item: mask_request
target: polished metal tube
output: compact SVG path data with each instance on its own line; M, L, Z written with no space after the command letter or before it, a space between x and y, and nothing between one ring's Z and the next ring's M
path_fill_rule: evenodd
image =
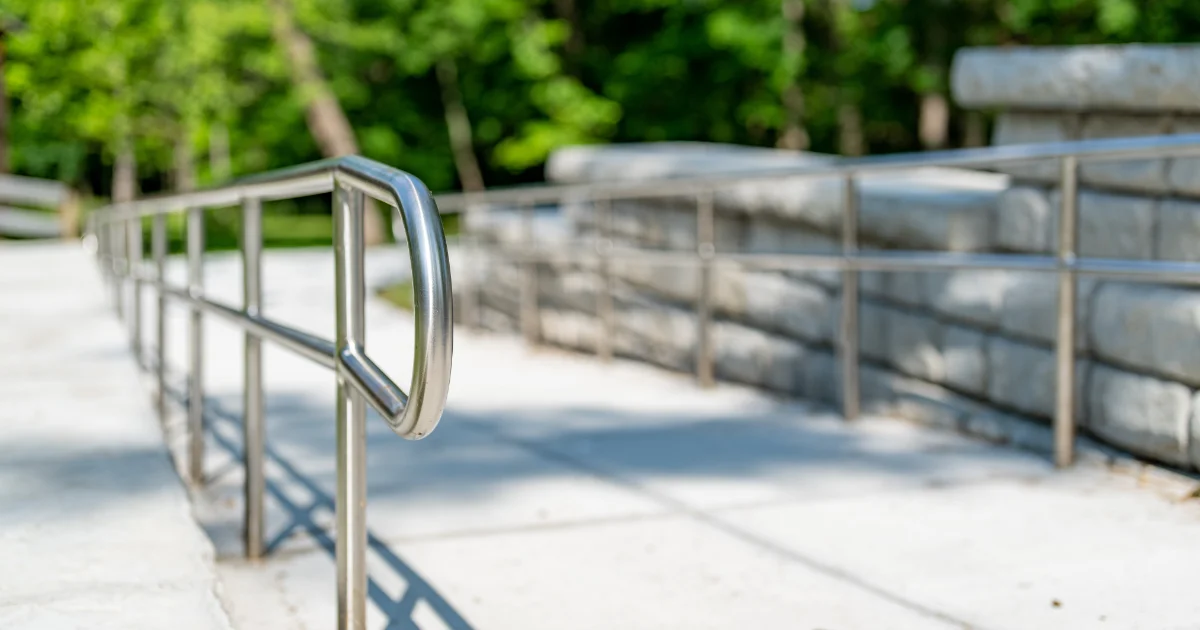
M698 289L696 305L697 331L696 360L696 375L699 386L709 389L715 385L714 352L712 321L713 259L715 255L715 222L714 193L708 192L697 195L697 247L696 254L699 260Z
M136 360L139 365L143 364L142 340L143 336L142 331L143 324L142 317L142 294L143 286L138 273L141 269L143 256L142 222L140 218L126 220L127 246L132 293L130 308L129 329L132 349Z
M526 342L532 346L537 344L540 340L540 317L538 291L538 261L527 261L522 266L522 280L519 292L520 304L519 321L523 336ZM524 203L519 204L521 217L523 246L532 251L537 247L534 229L534 207L529 204Z
M189 354L187 418L189 480L196 485L203 485L204 431L203 409L204 405L203 370L203 326L202 309L194 304L189 312ZM202 294L204 277L203 258L205 244L204 209L199 207L187 209L187 239L188 291L196 295Z
M361 393L354 388L345 376L339 373L337 400L337 528L336 545L339 630L365 630L367 607L366 551L366 473L365 402ZM360 351L365 343L365 295L363 218L365 201L363 193L339 185L335 191L335 239L337 346L339 353Z
M597 356L603 361L612 361L614 354L616 327L614 285L611 267L610 254L613 248L613 233L612 200L601 195L593 200L596 235L596 254L598 258L598 268L600 283L596 304L599 327L597 338Z
M265 514L264 509L265 479L264 463L265 445L264 409L262 370L262 340L250 330L246 330L243 337L244 353L243 424L244 439L243 460L245 473L244 488L244 548L247 559L259 559L264 553ZM261 314L262 291L261 284L262 233L262 216L261 201L251 198L243 201L241 245L243 273L243 309L247 315L257 316Z
M290 351L323 367L333 369L337 368L336 347L332 342L259 316L248 314L240 310L221 303L204 298L202 294L193 294L185 289L157 284L168 295L225 320L266 340L273 342Z
M482 288L486 267L485 257L481 245L472 232L472 226L481 211L472 206L468 206L460 217L459 229L461 248L461 263L469 284L460 286L460 298L462 306L462 323L468 326L482 328L483 324L482 311Z
M156 409L160 420L165 422L167 417L166 322L166 310L167 296L164 289L166 268L167 240L166 217L162 215L152 216L151 229L151 246L154 265L154 275L157 280L156 289L155 344L156 359L155 366L157 388L155 394Z
M1074 413L1075 405L1075 327L1077 300L1077 276L1074 266L1077 252L1078 176L1078 159L1069 155L1061 159L1061 201L1059 217L1057 258L1059 262L1056 349L1056 399L1054 421L1054 446L1055 462L1058 467L1066 467L1072 463L1074 455L1075 425Z
M859 348L859 319L858 315L859 299L859 272L851 267L842 271L841 342L838 347L841 370L841 401L844 418L850 420L857 418L860 412ZM855 176L849 175L843 178L844 198L842 232L842 254L848 259L854 257L858 250L858 223L860 198Z
M114 300L118 318L124 321L126 316L125 307L125 290L127 269L126 260L125 232L120 221L115 221L109 226L112 237L112 269Z
M446 211L462 208L467 202L505 204L520 198L536 203L553 202L566 196L604 195L611 199L664 198L694 195L706 191L715 191L749 182L768 182L773 180L857 176L926 167L994 167L1001 164L1026 163L1069 156L1080 156L1092 161L1120 160L1169 156L1184 157L1200 155L1200 134L1083 140L881 155L811 164L754 169L750 171L715 173L667 179L655 178L636 181L557 185L500 189L469 195L462 193L439 195L438 202Z

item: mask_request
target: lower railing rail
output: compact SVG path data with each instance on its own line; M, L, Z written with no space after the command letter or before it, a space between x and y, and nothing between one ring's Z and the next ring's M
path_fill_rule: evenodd
M166 418L165 312L168 300L177 300L189 308L187 387L187 476L193 485L203 484L204 433L203 316L213 314L244 330L245 554L252 559L264 555L265 432L261 341L268 340L337 373L337 521L338 629L362 630L366 620L366 407L373 406L400 437L417 440L431 433L442 415L450 379L453 343L453 301L446 243L437 206L423 183L412 175L354 155L265 174L217 188L154 197L101 209L88 218L88 238L111 285L118 312L127 320L135 354L143 355L142 291L146 285L156 290L155 361L150 362L157 374L156 408ZM262 315L262 201L297 197L333 191L336 315L336 336L331 341L287 326ZM396 208L405 230L412 274L415 329L413 374L407 393L389 378L365 353L365 247L363 230L367 196ZM241 204L241 250L243 266L243 304L238 308L206 297L204 290L204 209ZM174 286L166 281L167 213L186 212L188 286ZM151 220L151 265L148 269L143 254L143 219Z

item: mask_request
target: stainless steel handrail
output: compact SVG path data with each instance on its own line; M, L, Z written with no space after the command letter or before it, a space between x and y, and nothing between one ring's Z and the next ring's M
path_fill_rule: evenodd
M791 165L743 171L729 171L700 175L642 180L520 186L477 192L452 192L435 195L442 213L460 212L475 206L489 204L532 204L556 202L565 197L619 199L687 196L716 191L748 182L870 174L929 167L991 167L999 165L1071 157L1095 161L1147 158L1169 155L1176 157L1200 156L1200 134L1170 135L995 146L978 148L880 155L867 157L834 159L826 163Z
M1200 284L1200 263L1098 259L1078 257L1078 175L1080 159L1103 161L1139 158L1200 156L1200 134L1191 134L1030 144L882 156L758 170L642 181L533 186L437 196L442 211L478 215L499 210L514 210L523 216L522 239L518 246L488 245L466 233L462 240L476 256L494 255L520 263L524 269L519 306L520 327L528 340L537 342L539 314L536 263L558 261L595 263L602 280L595 307L601 328L595 351L602 358L610 358L616 332L611 261L698 266L700 283L695 309L699 329L695 370L702 387L714 383L714 349L712 327L714 266L724 264L788 270L823 268L841 270L843 286L837 354L841 372L842 414L850 420L860 413L858 291L860 271L943 271L967 269L1053 272L1058 276L1058 298L1055 342L1056 394L1053 422L1055 463L1067 467L1074 458L1076 282L1079 275L1136 281ZM928 167L992 166L1049 159L1058 160L1062 201L1058 210L1058 242L1053 256L987 253L969 254L929 251L859 251L859 179L872 174ZM842 181L839 252L718 252L714 204L718 191L749 182L765 182L830 177ZM615 199L687 197L695 203L697 223L696 250L655 250L613 246L610 206ZM585 203L590 200L595 211L591 246L538 244L532 236L532 209L535 204ZM467 321L477 321L481 301L474 291L462 297Z
M192 484L203 484L203 313L219 316L244 330L245 395L245 548L248 558L264 555L264 441L261 339L271 341L338 373L338 478L337 509L338 629L365 628L367 591L366 570L365 404L377 409L395 433L407 439L420 439L435 429L444 408L449 386L453 346L453 301L446 243L437 206L424 184L414 176L361 157L349 156L268 173L211 189L155 196L102 209L89 218L88 231L121 313L126 313L136 354L142 355L141 295L144 284L157 288L157 405L160 417L166 418L165 313L167 297L186 303L190 309L188 388L188 475ZM334 191L337 335L332 341L300 331L261 315L261 201L310 195ZM365 353L364 211L367 196L396 208L405 228L412 273L415 331L412 381L406 394ZM243 307L237 308L206 297L203 288L204 208L242 204ZM187 212L188 287L171 286L165 280L166 213ZM142 218L151 217L153 273L143 269ZM132 303L125 308L127 279L133 283Z

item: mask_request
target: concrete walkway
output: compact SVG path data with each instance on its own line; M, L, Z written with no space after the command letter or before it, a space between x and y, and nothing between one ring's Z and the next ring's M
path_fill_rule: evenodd
M76 244L0 244L0 629L216 630L230 627L217 599L212 546L193 520L183 485L176 476L123 333L111 311L91 258Z
M844 423L826 412L735 387L698 391L687 377L621 361L608 365L551 350L530 352L515 339L458 332L450 407L438 431L420 443L400 440L376 417L369 421L372 628L637 629L1122 628L1200 628L1194 577L1200 562L1200 506L1095 465L1056 473L1042 457L884 419ZM207 374L210 395L209 487L198 497L197 514L219 550L224 603L240 628L329 628L334 620L332 537L334 478L333 376L273 347L267 353L271 558L247 564L240 557L240 333L214 321L208 327ZM333 329L330 253L273 253L265 263L266 314L328 337ZM368 316L370 354L400 382L407 382L411 324L406 315L373 300ZM210 291L236 304L240 289L236 259L215 256L207 273ZM184 316L172 310L170 363L183 366ZM377 250L368 261L368 274L395 274L400 254Z

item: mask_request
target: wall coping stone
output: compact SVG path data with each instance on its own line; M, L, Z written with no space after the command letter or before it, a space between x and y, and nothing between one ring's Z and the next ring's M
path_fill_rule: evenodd
M961 107L1085 111L1174 112L1200 112L1200 45L1132 45L1111 45L1052 47L988 47L963 49L956 53L951 69L951 86L954 99Z

